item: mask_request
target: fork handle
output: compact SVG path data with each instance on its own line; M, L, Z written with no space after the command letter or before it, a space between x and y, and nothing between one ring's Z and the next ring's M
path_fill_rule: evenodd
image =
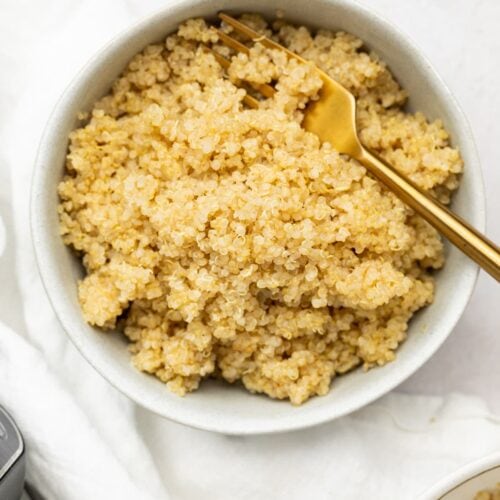
M453 213L442 204L419 188L412 182L400 174L385 162L364 148L360 148L360 152L355 158L373 175L452 243L498 281L500 281L500 248L457 215Z

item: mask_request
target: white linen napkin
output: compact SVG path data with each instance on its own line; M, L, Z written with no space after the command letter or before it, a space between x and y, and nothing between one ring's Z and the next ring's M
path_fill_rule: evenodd
M133 404L104 381L77 352L60 327L47 300L37 272L28 228L29 184L37 145L47 117L66 84L92 53L138 17L167 3L163 0L153 0L145 5L138 0L37 1L1 0L0 15L0 211L8 231L0 221L0 281L0 403L11 412L21 429L27 444L27 476L31 484L48 500L151 499L324 499L410 499L455 468L471 460L500 449L500 423L481 399L455 394L445 398L391 394L351 416L309 430L273 436L249 437L227 437L190 429L162 419Z

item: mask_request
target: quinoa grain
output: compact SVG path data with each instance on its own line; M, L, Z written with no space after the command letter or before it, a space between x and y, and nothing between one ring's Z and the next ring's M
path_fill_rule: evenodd
M249 56L233 56L229 77L261 83L276 80L277 94L255 110L242 106L243 91L228 80L213 56L202 49L201 42L216 41L217 35L200 19L187 21L163 43L150 45L134 58L106 96L94 105L87 124L71 133L65 176L59 186L61 231L65 242L83 255L86 276L78 286L84 319L102 329L114 329L120 316L136 367L163 380L170 390L182 395L197 388L203 378L214 375L230 382L241 381L248 390L300 404L312 396L326 394L334 377L361 365L367 368L392 361L414 312L433 301L434 283L428 271L443 266L442 243L438 234L391 193L367 175L364 168L301 128L302 111L309 100L317 98L321 83L312 65L302 65L256 43ZM430 124L422 114L403 111L406 95L378 56L362 49L363 42L350 34L292 26L280 18L271 26L258 16L248 14L243 20L316 64L354 93L358 102L358 123L362 140L418 184L447 202L463 167L459 153L449 145L448 136L439 120Z

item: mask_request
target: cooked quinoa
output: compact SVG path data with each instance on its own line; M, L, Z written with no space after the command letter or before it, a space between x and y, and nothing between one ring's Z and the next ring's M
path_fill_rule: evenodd
M496 487L492 489L488 490L483 490L479 492L475 495L474 500L500 500L500 483L498 483Z
M250 391L301 404L312 396L327 394L333 378L361 365L366 369L392 361L414 312L433 301L434 283L430 272L443 266L443 246L438 233L365 172L360 164L339 153L300 126L305 104L318 96L321 84L312 64L303 64L256 44L248 56L220 49L232 62L227 76L203 43L217 42L217 34L200 19L187 21L163 42L150 45L134 57L107 95L95 104L85 125L71 133L65 176L59 186L61 231L65 242L81 255L87 274L79 284L79 297L85 321L106 330L121 328L129 340L134 364L138 369L156 376L178 395L197 389L202 379L210 376L241 383ZM418 184L446 202L457 185L463 162L439 120L431 123L421 113L411 114L404 110L406 94L377 55L366 51L361 40L350 34L292 26L281 19L270 25L257 15L245 15L243 21L319 66L357 97L359 130L363 142ZM278 92L257 109L248 109L242 102L245 92L238 85L242 79L256 83L272 83Z

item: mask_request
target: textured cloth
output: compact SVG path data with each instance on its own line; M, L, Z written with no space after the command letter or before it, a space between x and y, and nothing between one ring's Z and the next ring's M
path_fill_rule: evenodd
M59 326L38 277L29 232L29 185L36 148L46 119L63 89L89 56L113 36L141 16L164 5L165 1L116 0L76 2L69 0L26 1L4 0L0 8L0 209L0 281L0 403L11 412L24 434L27 446L27 475L29 483L48 500L107 499L267 499L324 499L391 498L410 499L464 463L500 449L500 423L480 398L457 394L440 397L393 393L351 416L309 430L272 436L228 437L190 429L162 419L136 406L102 379L78 353Z

